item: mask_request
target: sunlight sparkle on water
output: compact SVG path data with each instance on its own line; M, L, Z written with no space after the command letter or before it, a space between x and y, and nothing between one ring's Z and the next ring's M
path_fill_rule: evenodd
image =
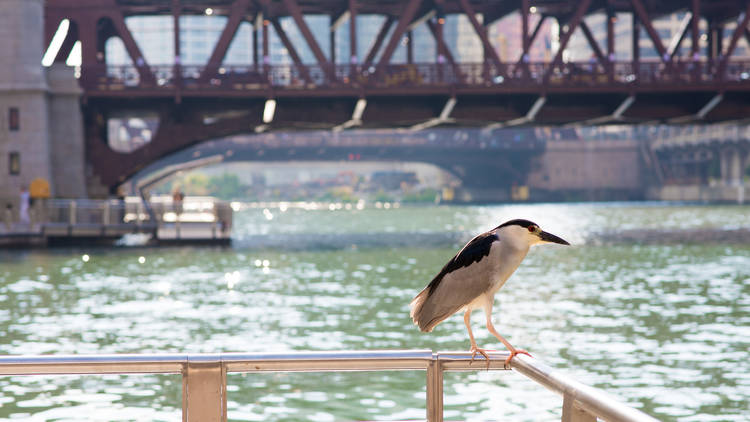
M232 290L237 283L238 283L240 279L240 275L239 271L234 271L230 273L225 273L224 278L226 282L227 286L228 289Z
M691 242L644 242L618 239L625 231L650 229L723 231L733 227L750 227L748 207L635 203L412 207L365 207L355 212L320 202L292 203L281 213L281 203L244 204L235 215L232 248L118 248L97 250L95 256L76 249L0 251L0 334L0 354L285 352L289 351L403 349L466 350L469 342L461 315L449 317L431 333L421 333L408 318L408 303L458 249L476 234L514 218L527 218L576 246L536 246L495 298L494 322L501 334L550 366L616 396L666 422L746 420L750 381L750 244L698 239ZM227 410L233 420L294 421L313 415L322 420L399 420L424 418L424 372L391 372L303 374L230 374ZM179 420L182 386L179 375L91 377L7 377L0 379L0 419L39 420L113 420L125 414L136 420ZM445 377L445 414L448 419L469 420L560 421L561 398L513 372L446 372ZM472 315L477 343L490 348L503 348L485 328L481 311ZM269 223L262 210L274 211Z

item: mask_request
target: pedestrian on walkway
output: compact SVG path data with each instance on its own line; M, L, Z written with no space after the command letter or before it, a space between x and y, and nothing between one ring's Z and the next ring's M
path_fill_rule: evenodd
M22 185L20 189L19 219L20 223L24 225L30 225L30 220L29 214L30 198L29 192L24 184Z

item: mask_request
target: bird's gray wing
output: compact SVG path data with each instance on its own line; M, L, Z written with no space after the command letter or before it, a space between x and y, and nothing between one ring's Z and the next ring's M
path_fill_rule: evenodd
M424 331L429 331L436 325L475 299L489 288L491 283L489 275L492 270L491 263L486 258L490 253L493 243L500 241L496 234L491 231L477 236L470 241L451 259L416 298L411 303L412 310L411 315L415 323Z

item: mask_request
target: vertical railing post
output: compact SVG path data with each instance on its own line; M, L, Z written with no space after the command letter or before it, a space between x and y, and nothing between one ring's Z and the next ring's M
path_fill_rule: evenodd
M11 208L6 206L4 214L4 221L5 227L7 232L11 231L12 226L13 222L13 213Z
M76 224L76 202L75 200L71 200L69 204L69 222L70 226L72 226Z
M443 372L442 363L436 358L434 358L429 364L427 369L426 394L426 410L428 422L443 422Z
M175 221L175 239L181 239L181 229L180 214L176 212L174 213L176 214Z
M106 200L104 204L105 206L103 213L103 219L102 224L106 226L110 224L110 201Z
M597 418L584 410L574 405L574 399L571 394L566 393L563 400L562 417L561 422L596 422Z
M217 361L188 363L183 370L183 422L223 422L227 421L226 400L226 369L218 359Z
M217 232L217 226L219 219L219 203L215 201L213 203L213 212L212 233L212 238L216 240Z

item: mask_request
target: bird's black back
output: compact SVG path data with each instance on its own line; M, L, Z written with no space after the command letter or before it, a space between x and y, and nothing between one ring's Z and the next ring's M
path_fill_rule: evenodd
M490 230L477 236L467 243L442 269L433 279L428 285L429 293L432 293L437 287L444 276L454 271L480 261L485 257L489 255L492 243L499 240L498 236Z

